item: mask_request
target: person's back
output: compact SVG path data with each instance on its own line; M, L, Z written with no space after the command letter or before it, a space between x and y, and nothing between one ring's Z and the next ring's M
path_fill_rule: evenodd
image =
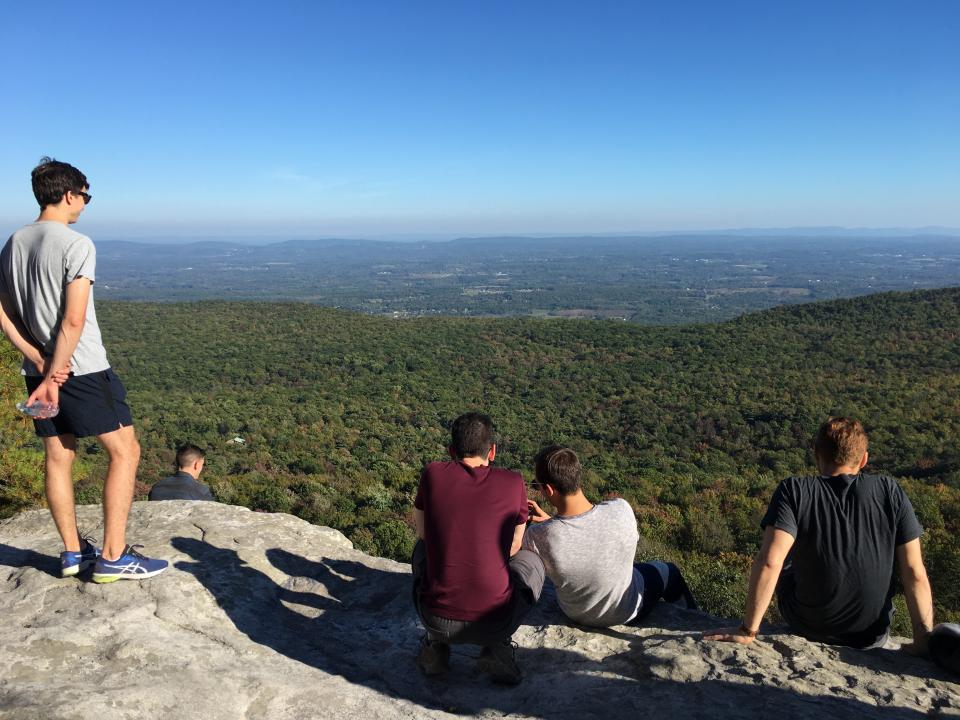
M436 615L455 620L472 621L502 613L511 599L511 590L508 566L511 545L526 499L522 476L518 473L488 465L472 467L458 461L430 463L423 471L416 506L425 512L424 540L427 550L427 580L421 589L421 600L425 608Z
M159 481L152 487L148 495L149 501L178 500L213 501L214 499L208 486L200 482L185 472L178 472Z
M559 513L552 518L533 500L529 500L531 526L524 535L523 547L540 555L547 574L556 587L558 603L566 616L582 624L603 627L643 619L661 599L670 602L682 601L687 608L695 608L696 604L678 568L671 563L653 561L635 564L634 560L639 536L633 511L626 501L618 498L594 505L585 496L581 485L582 468L575 452L566 446L552 445L542 449L534 459L534 487Z
M489 416L468 412L454 420L448 452L454 461L429 463L422 472L413 512L419 539L411 556L414 606L426 631L421 642L416 664L429 676L443 675L449 667L450 644L473 644L483 646L477 666L498 682L516 684L523 677L515 661L510 640L526 613L538 601L544 580L544 567L538 555L520 548L528 514L525 489L521 474L491 466L496 454L495 429Z
M74 375L83 375L106 370L110 367L97 322L93 297L93 287L96 255L93 243L89 238L61 223L52 221L37 221L21 228L14 233L0 255L0 274L20 318L34 341L38 343L45 354L52 356L61 322L66 285L81 277L88 279L91 285L82 332L71 358L71 370ZM42 374L26 359L23 368L25 374L35 376Z
M197 446L189 443L177 448L175 459L176 473L161 480L152 487L148 496L150 501L179 500L214 501L211 491L207 485L200 483L198 479L205 466L205 452Z
M919 537L921 530L908 499L896 481L888 477L858 473L787 478L778 488L761 525L772 525L794 535L796 539L778 587L779 606L784 617L797 631L809 638L856 646L870 645L885 634L892 613L893 575L895 548Z
M912 652L925 653L933 621L932 595L920 547L921 528L905 493L892 478L862 473L868 461L868 439L861 422L845 417L831 417L818 428L812 445L819 475L784 479L776 489L761 524L765 538L753 562L744 620L738 628L721 628L704 633L704 639L749 644L756 638L765 612L775 591L782 616L794 632L816 641L862 648L881 647L887 641L893 613L893 569L897 565L913 629Z
M624 499L615 499L598 504L578 515L557 517L529 527L524 539L524 545L540 555L548 575L555 585L558 602L565 615L579 623L601 627L624 623L635 617L640 605L642 581L635 572L634 563L638 534L633 510Z

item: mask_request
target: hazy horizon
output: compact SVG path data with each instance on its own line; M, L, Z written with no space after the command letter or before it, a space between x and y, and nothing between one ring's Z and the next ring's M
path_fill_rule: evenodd
M811 226L786 228L730 228L726 229L637 231L598 233L583 232L553 233L443 234L416 233L406 234L337 235L281 234L271 236L232 234L188 235L142 235L120 236L104 232L97 235L97 240L105 242L129 242L145 244L185 244L205 242L218 242L251 245L266 245L293 241L320 242L336 241L417 242L451 242L463 240L506 238L528 239L576 238L595 239L664 238L683 236L695 236L723 238L745 238L794 239L832 237L850 239L935 236L960 239L960 228L938 227L896 228L852 228Z

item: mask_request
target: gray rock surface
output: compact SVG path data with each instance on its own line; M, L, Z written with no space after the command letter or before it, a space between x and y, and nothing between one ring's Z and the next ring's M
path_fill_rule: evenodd
M413 660L421 632L410 605L409 566L361 554L339 533L286 515L257 513L216 503L167 502L134 504L129 538L145 545L145 554L171 559L174 566L160 577L141 582L90 583L88 572L75 579L58 578L59 539L46 511L29 512L0 523L0 649L0 719L200 718L204 720L488 716L582 719L586 717L723 718L911 718L960 715L960 687L934 665L895 650L865 652L814 644L786 634L766 634L749 647L698 641L699 631L717 625L715 618L666 606L653 612L646 627L587 631L567 625L549 596L514 637L526 679L516 688L496 687L474 669L477 647L454 647L451 673L442 681L422 678ZM82 527L98 528L101 508L89 505L78 510Z

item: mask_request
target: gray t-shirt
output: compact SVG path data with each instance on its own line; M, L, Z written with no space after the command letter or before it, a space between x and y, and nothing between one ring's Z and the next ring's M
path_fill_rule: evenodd
M56 221L40 221L25 226L14 233L0 252L0 288L11 297L21 319L34 341L42 347L45 355L52 356L64 310L66 285L80 277L94 283L96 258L94 245L89 238ZM79 342L71 360L71 369L76 376L107 370L109 365L97 322L92 287L86 310L86 318ZM29 375L40 375L32 363L24 361L22 373Z
M523 547L538 553L543 561L546 571L556 588L559 605L568 617L582 624L600 627L626 623L636 615L641 603L642 579L633 566L638 538L636 520L631 507L625 500L619 498L598 504L585 513L570 517L555 517L545 522L529 526L523 537Z

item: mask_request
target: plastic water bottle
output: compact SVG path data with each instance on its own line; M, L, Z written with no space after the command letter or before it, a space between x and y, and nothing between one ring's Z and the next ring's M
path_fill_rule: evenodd
M32 405L28 405L24 402L17 403L16 408L24 414L34 419L47 419L55 417L59 412L59 406L48 403L44 403L37 401Z

